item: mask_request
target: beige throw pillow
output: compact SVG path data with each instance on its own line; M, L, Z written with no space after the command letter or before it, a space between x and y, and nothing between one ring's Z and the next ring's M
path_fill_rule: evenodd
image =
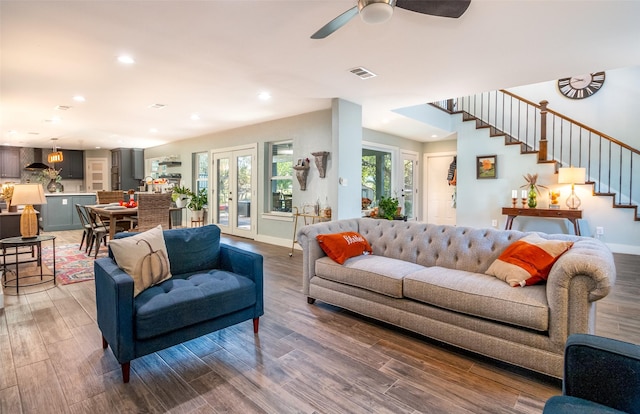
M132 277L134 281L134 297L144 290L165 280L171 277L169 261L161 225L157 227L133 236L111 240L109 244L118 266Z
M536 234L532 234L522 238L508 246L505 250L491 265L485 273L496 277L508 283L513 287L533 285L545 282L548 278L551 269L555 262L574 244L570 241L552 240L545 239Z

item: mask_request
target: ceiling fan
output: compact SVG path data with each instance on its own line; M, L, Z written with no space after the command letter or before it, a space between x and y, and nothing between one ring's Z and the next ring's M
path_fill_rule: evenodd
M459 18L467 9L471 0L358 0L358 4L332 20L311 36L312 39L320 39L325 38L346 24L359 13L364 22L375 24L382 23L390 19L393 13L394 6L418 13L442 17Z

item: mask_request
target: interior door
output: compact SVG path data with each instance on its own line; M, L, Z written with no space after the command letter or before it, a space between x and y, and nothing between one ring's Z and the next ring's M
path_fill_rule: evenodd
M109 190L108 177L108 162L107 158L87 158L86 161L85 171L86 191L89 192L107 190Z
M257 151L256 147L220 152L214 152L212 157L214 176L211 190L213 203L212 208L212 219L220 227L222 232L248 238L254 238L256 233L256 168Z
M425 204L427 223L446 225L456 225L455 192L456 187L448 185L447 176L449 167L453 160L455 154L445 154L441 155L431 154L426 154L424 173L427 186Z

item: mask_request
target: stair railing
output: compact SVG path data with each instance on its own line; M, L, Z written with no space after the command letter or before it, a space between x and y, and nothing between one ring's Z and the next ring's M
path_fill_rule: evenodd
M464 120L475 120L478 127L490 128L492 136L504 135L507 143L520 143L523 152L538 152L538 162L556 162L559 167L585 167L587 176L586 183L593 184L595 195L612 195L614 207L634 207L633 197L640 194L640 180L634 181L634 164L640 163L640 151L612 137L560 113L548 108L548 101L535 103L505 90L499 90L435 102L430 104L449 113L461 113Z

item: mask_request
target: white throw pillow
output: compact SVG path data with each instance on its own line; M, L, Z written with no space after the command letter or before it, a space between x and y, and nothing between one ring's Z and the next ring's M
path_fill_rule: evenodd
M169 261L161 225L133 236L111 240L109 244L119 268L120 268L132 277L134 281L134 297L144 290L165 280L171 277Z

